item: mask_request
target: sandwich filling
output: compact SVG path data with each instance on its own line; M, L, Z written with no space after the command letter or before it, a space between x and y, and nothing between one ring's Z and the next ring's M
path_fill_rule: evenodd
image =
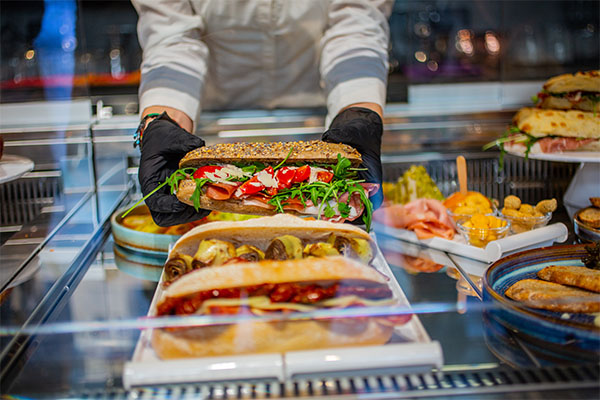
M363 215L363 220L369 229L372 212L372 204L369 199L379 188L378 184L366 182L358 178L359 168L352 168L350 160L338 154L336 165L297 164L284 166L286 159L274 166L258 162L247 164L219 164L207 165L196 168L182 168L173 173L168 180L172 193L176 193L182 180L193 179L196 187L190 199L196 208L200 209L200 197L205 196L213 200L226 201L232 199L239 201L244 205L251 205L261 207L281 213L288 211L294 211L300 214L314 215L321 219L337 222L352 221Z
M500 168L503 164L503 158L507 148L515 148L523 151L526 159L531 152L540 153L559 153L565 151L573 151L581 149L593 143L600 143L600 139L593 138L573 137L567 137L550 135L541 137L537 137L525 132L514 126L512 126L506 131L502 137L485 145L482 150L488 150L496 145L500 150Z
M238 314L246 310L256 314L278 311L309 311L324 308L344 308L354 306L366 306L389 305L393 303L393 294L387 285L358 281L351 284L347 282L327 282L300 282L271 284L267 283L259 285L233 288L216 289L197 292L191 295L179 297L168 297L158 305L157 312L158 316L171 315L202 314Z

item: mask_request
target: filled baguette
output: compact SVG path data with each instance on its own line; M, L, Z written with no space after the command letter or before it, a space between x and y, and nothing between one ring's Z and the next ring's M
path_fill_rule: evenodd
M166 262L164 279L167 284L196 269L233 263L273 260L316 258L341 255L355 259L368 265L374 257L374 244L371 238L364 230L350 224L339 224L326 221L304 219L286 214L279 214L274 216L233 222L218 222L201 225L188 232L176 242Z
M371 306L389 306L397 303L383 275L374 269L345 257L338 256L318 259L267 260L251 263L237 263L198 269L175 281L163 294L157 305L156 316L191 315L220 315L243 314L263 315L271 313L299 313L326 309ZM152 345L159 358L201 357L251 353L268 353L321 348L383 344L390 339L394 325L406 322L407 318L400 319L389 317L362 316L358 318L345 317L319 320L308 319L270 322L245 320L236 324L227 324L180 328L154 329L152 336Z
M231 143L202 147L188 153L180 162L178 171L170 178L171 189L180 201L200 209L256 215L273 215L279 213L287 213L314 217L335 222L351 221L361 217L368 227L371 219L372 205L369 199L380 188L378 183L366 182L358 178L357 169L362 161L360 153L348 145L315 141L256 143Z

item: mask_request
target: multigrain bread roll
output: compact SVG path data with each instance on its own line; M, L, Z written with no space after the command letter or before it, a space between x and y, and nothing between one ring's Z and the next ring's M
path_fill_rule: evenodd
M533 279L523 279L513 284L505 291L505 295L510 298L517 301L522 302L529 307L543 309L558 312L591 313L600 311L600 295L592 292L570 287L556 283Z
M350 160L353 166L358 166L362 161L360 153L350 146L344 144L330 143L317 140L310 141L282 142L247 142L225 143L202 147L189 152L179 163L180 168L189 167L196 167L218 163L222 164L243 162L248 163L257 162L268 163L278 163L287 158L286 163L307 162L329 164L336 163L338 154Z
M179 178L172 188L181 202L203 209L245 214L266 215L285 213L310 216L337 222L352 221L362 216L365 223L369 227L373 207L369 200L379 189L379 183L360 180L357 169L362 161L360 153L348 145L315 140L313 141L253 143L244 142L220 144L199 148L188 153L180 162Z
M277 312L298 313L329 308L361 307L367 305L393 305L397 302L387 284L387 278L374 269L344 257L277 261L267 260L255 263L241 263L200 269L187 274L169 286L157 304L156 316L196 314L200 315L263 314ZM357 318L265 322L245 321L237 323L185 328L155 329L152 335L152 345L159 358L200 357L252 353L268 353L321 348L383 344L390 339L395 321L389 317L363 317Z

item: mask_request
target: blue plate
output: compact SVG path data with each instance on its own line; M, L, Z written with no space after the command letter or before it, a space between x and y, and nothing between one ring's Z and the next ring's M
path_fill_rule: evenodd
M516 282L528 278L537 279L536 273L547 266L555 264L580 266L584 268L581 257L586 254L585 245L566 245L541 248L521 252L502 258L490 266L483 278L483 297L489 317L524 339L542 349L551 356L561 352L561 358L568 356L581 356L582 361L596 360L600 359L600 327L594 325L594 316L589 314L564 313L530 308L503 295L507 288Z

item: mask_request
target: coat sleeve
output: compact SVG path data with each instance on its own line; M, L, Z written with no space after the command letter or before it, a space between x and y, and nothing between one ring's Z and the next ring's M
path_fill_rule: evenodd
M321 57L320 64L321 82L327 97L328 113L326 127L340 110L353 103L366 102L376 103L384 108L385 103L388 68L389 27L388 20L393 4L393 0L331 0L329 4L327 28L321 41Z
M140 111L149 106L169 106L185 112L194 122L200 111L200 98L207 69L208 49L201 37L204 27L202 16L196 14L188 0L131 0L139 16L137 29L139 41L143 51L143 58L141 66L141 81L139 91Z

